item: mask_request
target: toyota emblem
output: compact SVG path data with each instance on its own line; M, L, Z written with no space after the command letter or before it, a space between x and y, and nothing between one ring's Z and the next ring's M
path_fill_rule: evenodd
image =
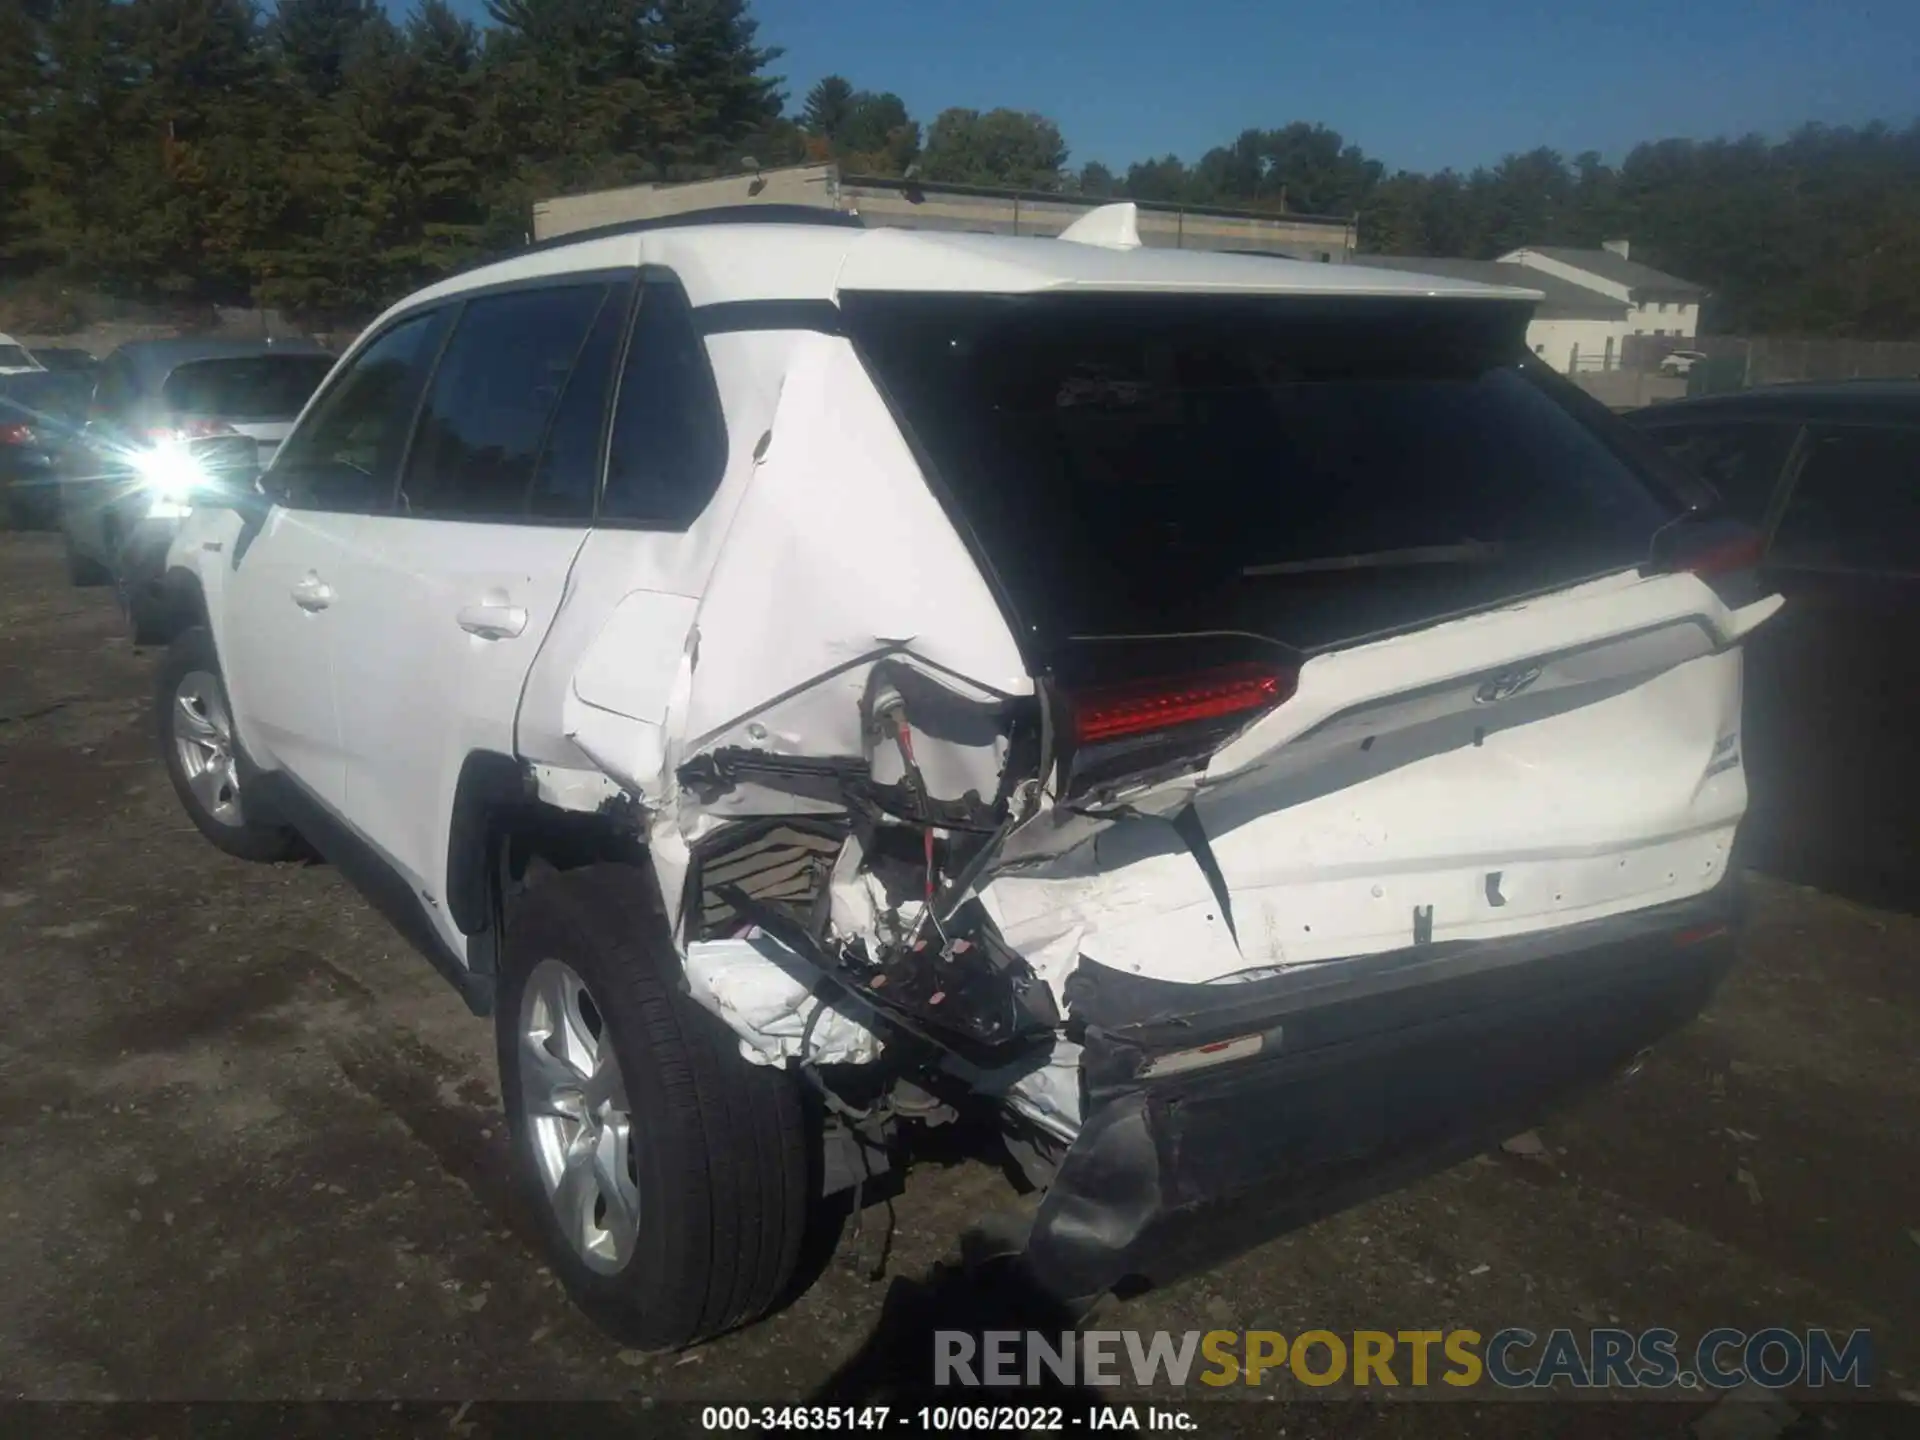
M1530 666L1501 672L1482 683L1474 693L1474 703L1483 705L1497 703L1511 698L1531 687L1543 672L1540 666Z

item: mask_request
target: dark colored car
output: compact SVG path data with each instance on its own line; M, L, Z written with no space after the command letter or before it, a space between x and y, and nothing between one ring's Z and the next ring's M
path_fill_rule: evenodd
M217 483L210 466L252 473L269 461L304 404L333 365L333 355L311 342L185 338L131 342L114 351L95 372L85 426L60 456L60 520L67 548L70 577L76 585L115 584L137 641L144 644L155 583L172 535L206 486Z
M71 347L38 347L33 352L34 357L49 371L90 373L99 367L100 361L87 350Z
M1761 582L1786 597L1786 608L1747 643L1745 746L1752 793L1748 837L1756 863L1882 902L1920 905L1920 730L1920 381L1858 381L1835 384L1788 385L1661 405L1634 413L1629 420L1709 480L1733 514L1759 528L1765 542Z
M82 372L48 370L0 375L0 489L4 489L9 523L15 529L47 528L56 523L60 511L53 458L64 437L70 436L84 418L92 387L91 378Z

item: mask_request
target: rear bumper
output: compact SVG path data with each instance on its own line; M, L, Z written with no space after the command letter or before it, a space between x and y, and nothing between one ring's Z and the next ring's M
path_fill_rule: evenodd
M1531 1123L1554 1101L1606 1077L1699 1011L1732 961L1740 907L1737 878L1698 898L1630 915L1488 944L1429 945L1242 985L1175 986L1084 964L1069 983L1068 1004L1087 1027L1082 1047L1088 1114L1039 1209L1028 1243L1027 1260L1044 1289L1068 1299L1171 1281L1315 1219L1479 1152ZM1245 1058L1168 1073L1169 1057L1228 1039Z

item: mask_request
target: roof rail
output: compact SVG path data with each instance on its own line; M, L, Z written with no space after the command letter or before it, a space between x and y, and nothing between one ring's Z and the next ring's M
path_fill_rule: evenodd
M510 249L487 254L445 272L435 283L452 280L518 257L587 242L641 232L713 224L794 224L844 228L866 228L856 214L797 204L767 203L713 207L608 224L565 233Z

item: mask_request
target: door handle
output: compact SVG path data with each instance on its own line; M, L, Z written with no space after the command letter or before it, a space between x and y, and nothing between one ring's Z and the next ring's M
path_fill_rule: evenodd
M479 603L463 607L457 614L457 622L463 630L482 638L494 640L518 637L525 629L528 617L525 608L503 603Z
M332 589L315 574L310 572L305 578L294 585L291 592L294 602L305 611L315 612L327 609L334 597Z

